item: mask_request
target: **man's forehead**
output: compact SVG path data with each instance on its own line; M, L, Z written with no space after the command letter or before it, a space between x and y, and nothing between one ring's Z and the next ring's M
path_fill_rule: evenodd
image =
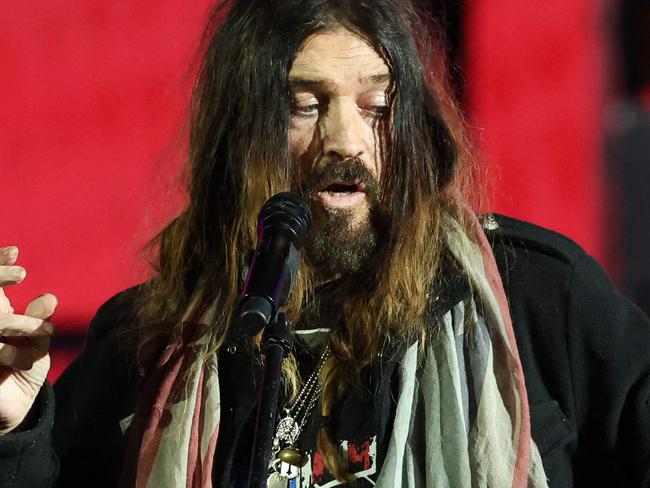
M336 83L332 80L328 78L320 78L312 76L302 76L299 71L289 75L289 85L293 88L311 88L319 87L332 88L336 87ZM380 86L387 85L392 81L392 75L388 72L386 73L378 73L369 75L361 74L357 78L357 83L361 85L376 85Z
M315 85L330 86L353 81L363 85L377 85L390 83L391 77L389 66L381 54L363 38L345 29L314 34L308 38L297 52L289 74L289 83L293 86L299 85L304 86Z

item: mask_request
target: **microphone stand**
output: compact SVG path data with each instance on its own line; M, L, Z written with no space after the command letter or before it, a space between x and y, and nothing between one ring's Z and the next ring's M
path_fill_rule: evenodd
M264 329L260 349L264 358L263 377L260 389L254 439L254 444L249 473L249 488L266 488L269 474L269 463L273 441L278 398L281 382L281 367L283 358L288 355L292 347L292 340L285 314L278 312Z

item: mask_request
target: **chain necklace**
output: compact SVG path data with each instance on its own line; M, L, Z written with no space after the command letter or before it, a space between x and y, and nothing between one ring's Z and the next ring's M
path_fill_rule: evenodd
M316 367L300 391L296 400L290 407L284 409L284 415L278 423L273 441L273 453L275 457L271 463L273 471L269 479L269 486L287 486L288 480L294 479L300 474L300 470L307 460L307 456L296 448L296 443L320 396L321 391L320 380L320 374L330 352L328 344L321 355Z

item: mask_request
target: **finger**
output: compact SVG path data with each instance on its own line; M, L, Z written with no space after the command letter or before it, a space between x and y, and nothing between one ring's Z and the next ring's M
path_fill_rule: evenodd
M26 271L23 267L19 266L0 266L0 286L6 286L19 283L23 281L26 276Z
M5 247L0 247L0 265L12 265L16 262L19 253L19 249L15 246L9 246Z
M58 300L56 296L50 293L46 293L33 300L26 308L25 315L42 319L49 319L53 314L58 304Z
M47 336L51 335L54 329L53 325L45 320L28 316L13 314L0 314L0 336L15 337L24 337Z
M5 294L3 289L0 286L0 313L14 313L14 310L8 298Z
M52 335L48 335L46 336L42 336L30 337L29 341L33 349L38 352L41 356L47 353L49 349L51 341Z
M8 344L0 343L0 365L14 368L20 370L30 370L36 358L31 348L21 348Z
M31 351L34 361L45 355L48 352L51 340L51 336L23 337L5 337L2 338L2 343L5 343L15 347L19 350L26 350Z
M52 293L47 293L39 297L38 297L28 305L25 311L25 315L35 318L45 320L51 317L58 304L58 299ZM29 342L34 349L44 355L49 349L51 339L52 331L51 334L43 335L34 335L30 337Z

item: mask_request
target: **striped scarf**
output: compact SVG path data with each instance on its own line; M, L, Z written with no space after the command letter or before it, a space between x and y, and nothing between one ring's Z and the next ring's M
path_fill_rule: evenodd
M415 487L458 488L547 487L540 455L530 435L530 419L524 380L505 294L490 246L476 217L472 214L474 241L451 216L445 219L446 246L467 274L475 299L457 304L442 317L436 339L427 345L423 363L418 353L420 346L417 342L409 346L399 366L400 386L388 449L376 486L382 488ZM214 305L207 306L194 299L183 319L190 325L186 337L169 345L148 378L131 425L126 459L137 459L137 464L125 466L122 479L122 487L151 488L212 488L211 475L219 428L220 404L217 358L215 354L198 367L191 368L193 359L204 355L213 339L210 334L202 334L214 316Z

